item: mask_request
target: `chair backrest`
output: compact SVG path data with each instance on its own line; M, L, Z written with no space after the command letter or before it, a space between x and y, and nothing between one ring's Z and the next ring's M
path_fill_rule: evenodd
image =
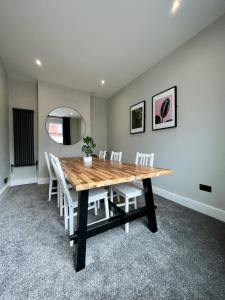
M113 161L117 162L121 162L122 156L122 152L118 152L112 151L111 154L110 160Z
M135 164L138 165L153 167L154 161L154 153L149 154L141 153L137 152L136 155L136 157Z
M56 174L57 178L59 181L64 193L66 200L68 204L68 205L72 204L72 200L68 187L61 164L58 158L51 154L51 157L53 165L56 170Z
M105 150L100 150L99 153L99 158L101 159L105 159L106 157L106 155L107 151Z
M54 160L55 156L51 153L49 153L49 156L51 164L57 179L59 185L60 184L61 185L59 176L57 167Z
M49 153L50 160L53 167L53 169L55 173L57 180L57 185L60 186L61 189L63 189L61 181L59 172L57 166L56 167L55 156L53 154Z
M54 176L51 164L49 157L49 153L47 152L45 152L45 158L48 170L50 177L51 178Z

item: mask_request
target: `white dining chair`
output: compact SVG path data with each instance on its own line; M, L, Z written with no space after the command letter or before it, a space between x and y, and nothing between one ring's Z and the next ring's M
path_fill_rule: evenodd
M116 162L121 162L122 158L122 152L118 152L112 151L111 153L110 160Z
M50 160L56 176L57 180L58 189L57 192L58 190L57 196L59 205L58 206L60 210L60 216L63 216L64 212L64 196L63 189L62 187L60 178L57 167L54 160L54 155L51 153L49 153Z
M116 162L121 162L122 158L122 152L118 152L112 151L111 153L110 160ZM118 194L117 197L118 202L120 201L119 196ZM116 195L115 193L114 197ZM111 198L111 196L108 197Z
M57 190L57 200L58 206L60 210L60 216L63 216L64 212L64 195L63 188L60 182L60 178L58 172L57 167L53 159L53 157L56 157L51 153L49 153L50 161L54 170L54 172L56 176L58 189ZM67 183L67 186L69 190L73 189L72 185L69 183ZM97 215L97 206L95 211L96 213Z
M118 152L112 151L111 153L110 160L114 162L121 162L122 158L122 152ZM120 200L119 195L115 192L112 191L112 187L110 185L108 188L107 186L108 192L109 194L108 199L111 199L112 202L113 198L114 197L118 196L117 197L117 201L119 202ZM111 210L111 216L113 216L113 212ZM98 204L98 208L100 206L99 202Z
M57 190L57 185L55 186L53 185L55 181L56 185L57 183L57 179L56 177L49 158L49 153L47 152L45 152L45 158L49 174L49 185L48 200L51 201L51 199L52 195L56 195L58 193Z
M55 160L57 158L52 154L50 152L50 158L55 171L56 176L59 183L59 190L58 188L59 194L58 194L60 201L59 199L60 207L60 216L63 216L64 214L64 224L66 231L68 228L68 206L66 206L65 199L65 194L63 186L61 180L60 176L61 176L59 171ZM97 208L96 203L93 203L91 206L89 203L89 209L90 209L94 208L94 212L96 216L97 214ZM66 179L65 179L67 187L70 190L72 190L72 186L68 183L67 183Z
M122 158L122 152L117 152L113 151L111 152L110 161L117 162L121 162ZM105 187L108 191L109 194L108 199L110 199L112 197L111 188L110 186L106 187ZM98 210L100 207L100 200L97 204ZM114 193L113 196L114 198L116 195L116 193ZM119 200L119 196L117 196L118 202ZM113 216L113 214L111 211L111 216Z
M105 159L106 157L106 155L107 151L105 150L100 150L99 153L99 157L98 155L99 159Z
M124 199L124 203L117 203L117 206L122 207L120 206L125 206L125 212L129 212L129 205L133 205L136 210L137 208L137 197L144 195L144 191L143 187L140 186L142 185L138 185L137 182L133 182L135 183L124 183L116 185L113 185L110 192L111 194L111 201L113 201L113 192L117 192L115 193L120 196ZM154 161L154 153L148 154L136 152L136 157L135 164L140 166L153 167ZM128 233L129 231L129 223L125 223L125 232Z
M106 159L106 157L107 151L105 150L101 150L100 149L98 158L101 159ZM97 206L99 210L100 208L100 201L98 201Z
M52 158L57 168L57 173L59 174L61 186L62 186L64 194L64 215L65 227L67 230L69 226L69 233L71 236L74 232L74 218L77 214L76 210L78 206L78 193L74 190L69 190L65 178L60 162L58 158L53 156ZM89 196L88 201L89 203L88 210L97 208L96 207L96 202L102 199L104 199L105 209L105 218L103 218L97 221L91 223L88 225L94 224L101 221L109 218L109 209L108 202L107 191L101 188L96 188L94 189L90 189L89 192ZM73 246L73 241L70 241L70 246Z

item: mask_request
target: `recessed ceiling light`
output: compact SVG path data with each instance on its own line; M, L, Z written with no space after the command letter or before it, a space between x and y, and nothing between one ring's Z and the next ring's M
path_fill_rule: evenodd
M181 0L174 0L172 5L171 12L174 13L177 11L181 3Z
M35 62L38 66L42 66L42 64L41 60L37 59L36 58Z
M101 80L101 85L104 85L105 84L105 80Z

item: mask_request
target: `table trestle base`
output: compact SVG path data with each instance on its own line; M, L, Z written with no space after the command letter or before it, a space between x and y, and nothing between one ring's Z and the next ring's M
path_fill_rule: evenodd
M144 195L145 199L145 206L138 209L133 210L127 214L119 207L114 203L109 200L109 209L118 214L108 219L88 226L87 223L88 199L88 190L81 191L78 201L77 226L80 229L75 230L73 235L70 236L70 240L75 242L75 251L74 260L75 268L77 272L85 268L86 246L86 240L99 234L120 226L137 219L142 217L147 216L149 230L154 233L157 231L157 226L154 201L153 197L151 179L149 178L143 180L143 185L145 193Z

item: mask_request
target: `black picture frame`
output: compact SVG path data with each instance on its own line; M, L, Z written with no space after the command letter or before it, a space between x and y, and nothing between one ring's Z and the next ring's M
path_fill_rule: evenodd
M131 106L130 107L130 134L134 134L141 133L145 132L145 119L146 115L145 110L146 105L145 100L142 101L137 103ZM140 121L140 116L137 115L140 114L140 110L141 112L141 119ZM141 126L138 126L141 121ZM135 113L136 110L136 115Z
M173 128L177 127L177 86L173 86L159 93L152 96L152 131ZM160 109L160 115L156 112ZM157 100L158 102L158 108L157 105Z

